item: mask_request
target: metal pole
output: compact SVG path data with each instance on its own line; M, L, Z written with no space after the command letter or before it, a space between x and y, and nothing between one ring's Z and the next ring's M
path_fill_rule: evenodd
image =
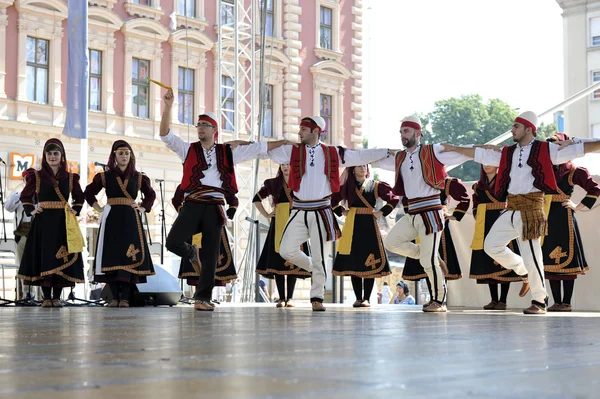
M255 238L254 236L255 244L255 265L258 265L260 254L260 224L258 219L254 220L255 226ZM260 286L259 284L260 280L260 276L256 275L255 294L255 302L259 302L258 301L260 294Z

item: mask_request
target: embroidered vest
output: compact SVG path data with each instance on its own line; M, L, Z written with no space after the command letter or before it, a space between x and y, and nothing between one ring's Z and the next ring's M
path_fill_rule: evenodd
M445 186L445 179L449 176L446 172L445 167L435 156L433 148L433 145L422 145L420 151L419 159L421 163L423 178L426 184L435 189L444 190ZM393 190L394 194L405 197L405 193L404 184L401 172L401 166L406 157L407 151L404 150L396 154L395 164L396 180Z
M306 145L302 144L300 146L292 148L292 152L290 160L291 171L289 177L288 186L292 191L297 192L300 188L301 181L306 169L306 156L307 154ZM325 163L324 172L330 183L332 193L339 192L340 187L339 158L337 148L338 147L321 144L325 155Z
M527 163L532 169L532 174L534 178L533 186L544 193L549 193L557 191L557 185L549 152L549 143L535 140L532 146ZM517 144L511 146L503 149L495 186L495 196L502 201L506 199L508 187L510 182L510 174L512 166L512 161Z
M185 192L193 192L203 186L200 181L204 176L203 171L209 168L208 167L200 141L191 144L183 166L184 172L181 183L181 189ZM220 173L222 184L222 188L216 190L234 194L238 192L235 174L232 151L230 145L216 144L215 149L217 161L217 168Z

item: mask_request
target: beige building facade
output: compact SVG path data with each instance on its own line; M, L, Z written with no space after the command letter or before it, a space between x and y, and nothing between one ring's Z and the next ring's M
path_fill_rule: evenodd
M564 78L565 96L569 97L584 89L595 82L600 82L600 0L556 0L563 10L564 50ZM600 138L600 89L587 97L565 108L565 131L578 136Z

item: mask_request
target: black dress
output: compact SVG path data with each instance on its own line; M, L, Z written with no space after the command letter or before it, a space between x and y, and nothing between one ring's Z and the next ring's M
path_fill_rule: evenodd
M311 273L283 259L277 250L278 244L276 247L277 224L282 223L284 227L289 217L289 210L292 202L291 191L285 183L278 193L271 192L272 185L266 183L273 179L268 179L253 199L254 203L270 196L272 197L275 208L279 207L281 214L285 214L286 206L288 218L283 217L286 221L280 220L275 217L271 218L269 230L257 265L256 272L266 278L273 279L275 275L286 275L304 279L311 276ZM302 250L305 254L309 255L309 247L306 242L302 244Z
M545 277L550 280L569 280L576 279L578 274L583 274L589 270L589 265L585 258L582 242L574 211L561 205L563 201L570 199L576 185L582 187L587 193L586 197L580 202L590 209L600 194L600 189L587 170L579 167L573 169L561 178L557 178L558 192L553 195L548 218L548 235L544 237L542 248L544 263Z
M504 283L518 281L522 281L522 277L517 274L512 270L503 267L486 254L483 248L472 249L471 257L469 278L476 279L478 284L489 284ZM474 215L480 218L485 216L485 221L483 234L485 238L505 207L505 203L500 201L494 197L490 190L480 189L476 183L473 187L474 191L473 196L473 203ZM517 254L520 254L516 240L512 240L508 245L511 250ZM483 203L485 206L478 206Z
M156 197L147 176L137 172L128 179L112 171L98 173L86 188L85 193L86 200L91 207L96 201L96 195L104 188L110 210L99 230L93 267L94 272L93 281L101 283L123 282L130 284L146 283L146 276L155 274L152 260L142 222L139 212L131 207L140 190L144 195L141 205L149 212ZM101 265L97 263L101 258Z
M363 278L379 278L391 274L388 260L384 248L377 220L373 215L376 202L378 198L382 197L387 204L381 209L385 217L393 210L398 202L398 198L393 196L391 187L383 182L368 180L355 189L356 196L351 205L342 230L342 236L338 244L338 250L334 263L332 273L337 276L353 276ZM332 203L334 210L338 215L341 208L337 207L337 198L335 194ZM351 239L351 243L345 241Z
M34 196L38 203L44 211L34 216L21 261L17 277L23 279L25 284L46 287L73 287L77 283L84 283L84 267L81 253L68 253L66 226L65 204L71 195L72 203L72 208L79 214L83 204L84 197L79 182L79 175L72 173L67 174L65 178L57 181L53 177L51 183L41 179L39 171L27 176L26 185L20 197L25 210L28 215L34 210Z

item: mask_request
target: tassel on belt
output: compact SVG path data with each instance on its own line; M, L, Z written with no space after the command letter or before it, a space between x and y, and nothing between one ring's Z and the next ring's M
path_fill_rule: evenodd
M545 201L544 194L540 192L539 192L520 195L515 195L509 194L507 200L507 209L513 211L520 211L522 219L523 228L522 235L522 240L530 240L540 238L546 235L548 230L547 219L544 207Z

